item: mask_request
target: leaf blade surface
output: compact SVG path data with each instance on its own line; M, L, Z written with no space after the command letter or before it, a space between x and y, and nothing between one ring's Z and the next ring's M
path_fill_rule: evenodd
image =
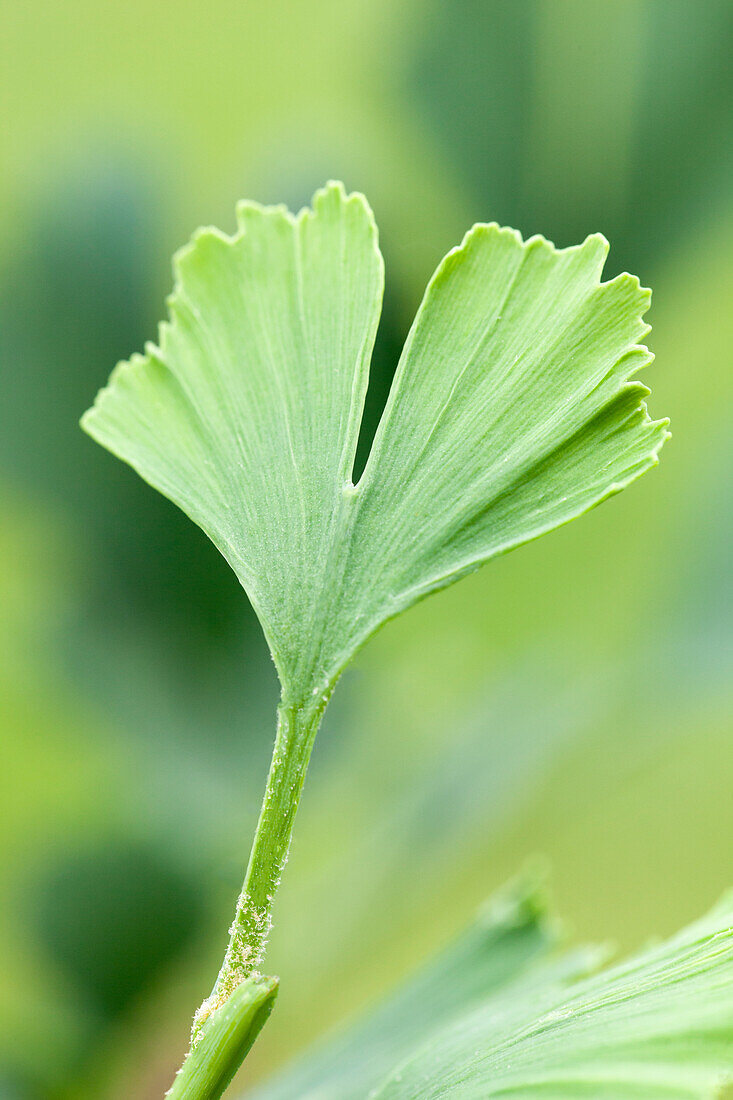
M244 203L238 207L238 231L232 239L214 230L199 231L173 262L177 284L170 300L170 320L161 326L159 347L149 344L145 355L119 365L83 421L84 428L188 513L209 535L233 567L255 605L284 682L304 680L303 665L311 661L321 630L322 588L343 523L342 494L351 473L382 296L383 270L372 213L361 196L346 196L341 185L332 184L316 194L313 207L294 218L283 208Z
M652 358L639 341L648 329L641 320L650 296L631 275L600 282L608 244L599 235L562 251L538 236L526 242L513 230L477 224L437 268L411 329L363 475L355 488L351 477L383 287L383 266L373 218L364 198L330 183L296 219L285 210L244 203L238 209L239 231L231 239L215 230L200 231L175 260L176 285L158 345L120 365L83 420L84 428L180 506L207 532L237 573L259 615L288 700L299 703L326 696L354 652L389 618L495 556L571 520L619 490L654 464L666 436L666 421L650 421L644 401L647 389L630 378Z
M650 421L643 399L649 390L629 378L653 358L638 342L649 330L642 320L651 295L629 274L601 284L600 277L608 246L602 236L589 237L582 246L559 250L538 236L524 243L515 231L480 224L442 261L429 285L405 347L360 489L363 494L357 536L360 546L372 545L376 528L388 525L389 535L381 547L380 574L385 583L371 595L388 615L454 580L493 557L565 523L621 489L654 464L667 434L665 421ZM362 586L374 571L361 563Z
M490 1004L454 1022L400 1066L371 1095L374 1100L416 1100L452 1096L467 1100L494 1097L550 1098L603 1097L619 1100L633 1096L677 1100L713 1098L733 1076L733 897L729 897L705 917L662 944L648 948L632 958L564 990L549 989L498 1014Z

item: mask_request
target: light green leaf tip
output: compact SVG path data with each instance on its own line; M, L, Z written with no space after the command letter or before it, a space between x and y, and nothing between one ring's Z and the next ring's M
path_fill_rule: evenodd
M648 418L643 385L630 379L652 359L641 341L650 295L630 274L600 282L608 243L593 235L580 246L559 250L539 236L524 242L514 230L479 224L444 259L431 279L405 346L364 474L355 487L351 478L383 288L383 268L374 220L365 199L332 182L296 218L281 207L240 204L235 236L201 229L174 260L175 286L157 344L118 367L81 423L87 431L177 504L205 530L233 567L259 615L283 684L284 698L297 705L327 693L352 654L385 620L489 559L580 515L655 465L668 423Z

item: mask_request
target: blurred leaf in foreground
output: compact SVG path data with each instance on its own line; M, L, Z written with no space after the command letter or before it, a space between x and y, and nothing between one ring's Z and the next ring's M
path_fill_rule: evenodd
M363 1097L428 1033L481 1003L490 995L501 995L517 986L527 989L534 986L540 977L560 983L585 971L594 961L596 952L579 951L568 955L558 966L549 962L550 950L556 945L558 926L547 917L543 897L535 882L528 878L500 892L461 936L409 980L362 1022L320 1045L292 1068L252 1094L254 1100L285 1100L297 1096L334 1100Z
M251 1094L255 1100L422 1100L448 1096L479 1100L494 1096L551 1098L592 1097L686 1100L718 1097L720 1087L733 1079L733 897L726 897L711 913L665 943L648 948L627 961L589 976L601 953L588 949L551 956L554 936L535 889L525 887L499 897L472 929L361 1024L333 1039L276 1080Z

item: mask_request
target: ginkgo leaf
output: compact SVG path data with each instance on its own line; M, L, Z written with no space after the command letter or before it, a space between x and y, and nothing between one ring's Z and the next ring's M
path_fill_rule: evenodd
M247 1095L254 1100L361 1100L429 1034L492 997L510 998L520 993L523 998L533 997L536 989L561 988L597 966L601 956L596 949L580 949L555 957L559 925L548 917L542 891L530 877L525 877L498 893L479 914L473 924L442 952L397 989L395 993L354 1026L346 1028L321 1043L277 1077Z
M654 1100L712 1100L733 1078L733 897L726 898L708 915L663 944L646 949L632 959L580 982L568 990L534 990L532 997L513 999L504 1004L497 997L425 1039L425 1043L369 1094L371 1100L427 1100L454 1096L466 1100L487 1100L491 1097L520 1097L524 1100L569 1100L573 1097Z
M257 610L285 685L303 682L296 670L313 655L329 571L344 539L342 510L337 506L351 475L383 289L383 265L371 210L359 195L348 197L336 183L315 195L313 207L294 218L283 208L244 203L237 208L239 230L232 239L213 229L200 230L174 260L176 286L169 301L170 321L161 325L159 347L149 344L145 354L120 365L81 423L90 434L133 466L147 480L176 503L205 530L232 566Z
M478 1100L500 1097L545 1100L569 1100L576 1097L611 1100L713 1100L733 1077L733 896L726 899L707 916L673 938L611 968L597 971L600 953L587 949L552 956L547 920L529 894L523 906L518 896L513 910L502 899L488 925L479 923L365 1020L308 1055L270 1083L246 1095L254 1100L432 1100L445 1097ZM385 1070L385 1059L396 1054L391 1069Z
M568 521L620 489L656 462L667 422L649 420L644 403L645 387L629 380L651 357L638 343L647 330L641 319L650 297L629 274L600 283L607 244L600 236L560 252L540 237L524 243L514 231L480 224L442 262L430 283L406 344L364 474L355 487L351 475L383 285L383 267L372 216L364 198L331 183L296 218L280 207L239 206L239 231L231 238L215 230L200 231L177 258L169 321L161 326L159 345L119 366L82 423L87 431L178 504L207 532L235 570L259 615L283 684L284 698L295 704L326 695L352 654L386 619L488 559Z

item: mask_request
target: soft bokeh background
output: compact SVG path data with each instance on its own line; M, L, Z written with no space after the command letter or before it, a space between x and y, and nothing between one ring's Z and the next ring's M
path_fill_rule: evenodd
M258 627L233 577L197 528L77 429L77 419L115 363L153 336L170 283L169 255L200 222L232 230L234 201L243 196L300 206L328 176L367 193L378 217L389 283L368 408L372 427L421 291L436 262L474 220L497 220L568 245L599 229L613 242L608 275L629 268L655 289L651 412L672 417L674 434L658 470L584 519L499 561L384 628L342 682L317 746L281 895L268 965L284 979L278 1007L242 1074L242 1089L369 1000L468 919L479 902L535 853L550 860L555 901L578 937L614 939L625 949L690 919L733 882L733 651L730 610L733 167L733 7L728 0L185 0L3 0L1 45L0 306L0 1096L20 1100L158 1099L184 1050L190 1017L218 968L269 759L277 685Z

